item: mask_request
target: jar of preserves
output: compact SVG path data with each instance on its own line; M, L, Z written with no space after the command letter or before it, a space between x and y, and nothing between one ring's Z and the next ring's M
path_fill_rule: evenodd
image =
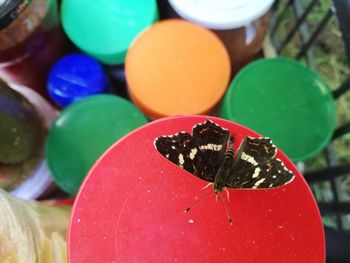
M46 79L50 68L56 60L69 50L62 30L59 24L58 8L56 0L11 0L9 1L1 1L0 8L0 78L10 83L20 84L29 87L46 96Z
M234 73L257 56L262 47L263 42L268 29L269 15L269 10L275 0L221 0L217 1L207 0L202 1L194 0L168 0L169 6L168 15L180 17L187 20L213 30L216 34L224 43L229 53L232 67Z

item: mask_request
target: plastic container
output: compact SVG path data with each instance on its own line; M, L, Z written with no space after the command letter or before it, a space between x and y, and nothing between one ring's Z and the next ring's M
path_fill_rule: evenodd
M56 0L34 0L30 1L18 0L12 0L8 1L3 1L0 5L0 25L1 29L0 40L0 78L9 83L21 84L30 88L47 97L46 86L46 81L49 70L57 59L67 52L68 48L64 35L59 23L58 9Z
M230 86L222 104L222 117L242 124L272 138L279 147L295 162L305 160L319 153L329 141L335 128L336 120L335 105L329 86L317 74L298 62L283 58L275 58L273 59L262 59L250 64L237 74Z
M2 213L0 220L0 262L37 262L39 263L58 262L62 263L67 262L66 248L67 244L66 239L66 233L70 216L71 206L53 206L47 205L37 202L29 202L15 198L4 191L0 189L0 209Z
M138 34L158 19L157 5L155 0L128 0L130 1L119 0L115 1L105 0L96 1L92 0L63 0L61 11L63 27L68 36L81 50L104 63L114 65L119 64L123 64L126 52L130 44Z
M54 180L63 190L72 195L76 194L81 182L89 170L95 162L104 152L109 147L124 135L147 122L146 118L143 115L136 107L129 102L116 96L110 95L95 95L78 101L63 110L52 125L47 138L46 145L45 154Z
M158 22L142 33L135 41L127 53L125 68L129 94L134 103L151 119L178 114L206 114L213 110L224 94L230 79L230 63L226 49L219 39L209 30L179 19L172 19Z
M48 128L55 116L56 112L38 93L26 87L12 84L8 86L2 82L0 89L1 140L0 147L0 187L5 189L18 197L26 199L35 199L48 193L52 190L54 185L43 157L43 150L44 140Z
M48 92L50 96L59 106L64 107L82 98L101 93L108 92L108 80L101 65L95 59L83 54L72 54L65 56L55 63L49 74L47 84Z
M256 133L232 122L217 118L201 116L179 116L155 121L135 131L122 139L106 152L90 171L81 188L77 197L72 214L68 238L68 249L69 263L88 262L92 259L96 262L272 262L325 262L325 249L323 228L317 205L307 184L292 162L280 151L276 154L296 176L293 182L285 186L268 190L242 190L228 189L230 201L226 203L234 223L229 224L225 210L221 202L217 202L212 187L201 189L209 184L187 172L166 159L153 146L154 140L157 136L174 134L180 131L191 132L193 126L209 118L218 124L228 129L235 137L236 149L245 136L260 136ZM203 198L186 214L185 209L192 205L199 198ZM224 191L220 196L225 200L227 196Z
M267 32L269 20L269 10L275 0L223 0L215 1L207 0L203 1L191 0L168 0L171 9L169 12L171 16L180 17L202 26L212 29L225 45L229 53L233 72L237 72L240 68L257 57L258 53L262 47L263 41Z

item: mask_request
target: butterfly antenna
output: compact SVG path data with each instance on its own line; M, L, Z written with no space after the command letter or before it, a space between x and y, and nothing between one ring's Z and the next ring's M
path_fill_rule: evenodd
M185 210L186 214L188 212L196 205L201 201L203 197L208 196L206 195L213 193L211 192L212 191L208 192L199 197L191 206L186 209Z
M227 206L226 205L226 204L220 195L217 195L219 200L223 203L224 207L225 208L229 223L231 226L233 223L232 219L231 217Z

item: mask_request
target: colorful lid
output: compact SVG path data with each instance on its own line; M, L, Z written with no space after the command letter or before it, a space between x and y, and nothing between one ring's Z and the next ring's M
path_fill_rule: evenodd
M336 124L335 105L331 92L328 86L317 74L298 62L283 58L275 58L273 59L262 59L250 64L238 73L225 96L222 106L222 117L242 124L272 138L275 142L293 161L299 161L307 159L320 152L329 141L331 137Z
M283 161L286 167L294 172L295 178L289 185L267 190L237 190L229 188L228 193L222 192L217 202L212 186L202 189L209 183L191 174L168 160L155 149L154 141L157 136L171 135L181 131L191 132L193 126L209 119L229 130L235 138L234 143L236 149L246 136L260 136L256 133L232 122L217 118L201 116L181 116L154 121L129 134L109 149L90 171L78 194L73 209L68 237L68 255L70 263L87 262L93 258L96 262L246 262L248 257L250 262L305 262L305 257L311 262L323 263L325 259L325 252L323 228L319 212L312 194L306 182L293 164L279 149L276 156ZM224 200L232 218L232 225L229 224L222 200ZM189 206L193 206L189 212L184 212Z
M71 54L66 56L65 56L55 63L50 72L47 83L48 92L52 99L59 105L63 107L67 106L75 101L85 97L108 91L108 82L107 77L98 61L84 54Z
M69 38L83 51L104 63L109 64L123 64L126 52L130 44L138 34L158 19L157 5L155 0L130 0L126 1L122 0L101 0L97 1L93 0L63 0L61 9L62 21L63 27Z
M63 190L73 195L75 194L86 174L98 158L114 143L123 136L143 124L147 123L146 119L138 109L128 101L113 95L95 95L78 101L64 109L56 119L52 125L46 141L45 155L54 180Z
M127 54L125 68L129 93L132 99L146 115L153 119L178 114L202 114L210 112L223 96L230 80L230 61L227 51L221 41L209 30L179 19L170 19L155 24L140 35L130 48Z
M275 0L219 0L215 1L211 0L168 0L170 4L179 15L187 20L208 28L220 30L237 28L245 26L267 13Z

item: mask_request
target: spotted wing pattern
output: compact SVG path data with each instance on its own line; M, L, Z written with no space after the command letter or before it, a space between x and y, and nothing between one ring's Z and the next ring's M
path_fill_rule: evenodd
M293 180L295 176L291 171L286 168L281 160L276 158L277 148L272 142L270 138L262 137L258 138L246 137L241 144L233 158L228 158L233 163L228 166L227 171L221 174L217 174L218 169L224 162L226 152L229 144L233 145L228 130L209 120L194 126L192 131L192 135L186 132L180 132L176 134L157 137L154 142L155 147L162 155L175 164L196 176L202 179L210 182L214 182L216 176L221 176L230 175L224 180L228 182L224 186L231 188L241 188L260 189L278 187L289 183Z
M227 129L223 128L211 121L207 120L194 126L192 132L192 136L186 132L180 132L174 135L168 135L157 137L154 142L155 147L161 154L172 162L196 176L206 181L213 182L215 177L216 172L225 155L225 153L229 140L229 132Z
M232 168L228 182L225 186L233 188L251 188L253 189L270 188L281 186L290 183L295 177L293 173L285 167L284 163L280 159L274 158L277 152L276 146L272 143L271 139L264 137L256 138L246 137L241 144L233 161Z

